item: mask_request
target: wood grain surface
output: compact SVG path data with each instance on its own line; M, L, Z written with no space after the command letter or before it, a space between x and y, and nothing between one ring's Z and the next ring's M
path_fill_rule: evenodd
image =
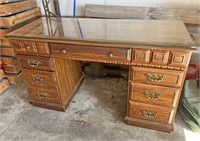
M200 16L200 10L196 9L188 9L174 8L154 7L149 7L129 6L124 6L104 5L100 5L90 4L86 4L85 9L85 15L86 17L101 18L106 18L129 19L137 19L156 20L181 20L185 23L199 24L200 20L199 18Z
M7 17L0 17L0 27L10 27L15 26L15 25L25 21L32 18L39 16L40 16L40 8L33 8L35 9L30 9L32 10L27 11L17 14Z
M36 7L36 1L34 0L28 0L24 1L13 3L6 4L0 5L0 16L9 15L12 13L16 13L22 11L23 11Z

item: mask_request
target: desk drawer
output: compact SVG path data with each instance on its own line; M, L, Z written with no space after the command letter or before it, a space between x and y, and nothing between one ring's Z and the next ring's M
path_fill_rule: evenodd
M52 54L55 56L63 56L67 57L71 59L81 60L92 61L100 62L115 63L125 64L129 64L131 59L131 49L125 48L113 48L109 47L93 46L75 45L65 44L61 44L51 43L50 45Z
M51 54L50 53L49 47L48 43L44 42L40 42L28 41L12 40L12 43L14 47L16 52L18 53L27 54L25 53L32 54L47 55Z
M23 68L29 68L33 69L46 70L53 70L53 65L51 59L52 58L46 57L31 56L23 55L18 55L17 57Z
M153 105L145 104L142 103L129 101L129 110L128 112L130 117L141 119L143 119L153 121L164 123L166 123L170 124L172 121L172 115L174 111L172 108L170 108L158 106Z
M33 70L27 69L23 69L24 76L28 85L46 86L49 86L54 87L55 85L55 79L54 72L44 71Z
M129 100L132 100L146 103L150 104L154 104L164 106L171 106L175 107L175 105L177 102L177 97L178 99L180 89L176 88L172 88L160 86L156 86L144 84L133 83L129 83L130 95Z
M169 70L163 69L146 68L142 67L132 67L131 80L132 81L138 83L143 83L157 85L169 86L180 87L182 83L184 74L184 71Z
M60 103L60 99L57 91L55 87L40 87L36 86L36 87L32 85L27 85L28 87L29 92L30 96L30 98L39 100L44 101L52 102L56 103Z

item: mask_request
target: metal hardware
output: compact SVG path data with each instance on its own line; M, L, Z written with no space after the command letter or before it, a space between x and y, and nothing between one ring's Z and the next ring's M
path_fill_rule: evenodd
M66 52L65 48L64 50L63 48L62 53L65 54Z
M164 80L165 79L165 75L154 73L146 73L145 75L147 76L150 81L155 82L160 82Z
M113 56L112 52L109 52L108 54L109 58L112 58Z
M27 62L28 66L33 67L38 67L39 63L40 64L42 63L39 61L28 59Z
M146 91L144 93L147 98L154 100L156 100L160 99L161 96L163 96L163 94L154 92L150 92Z
M32 80L36 83L41 83L43 80L43 78L39 76L32 76Z
M37 92L37 96L40 98L46 98L50 95L46 93L45 93Z
M31 46L26 46L26 49L31 49Z
M146 117L151 118L155 118L159 115L158 114L157 112L154 112L146 110L141 110L142 114Z

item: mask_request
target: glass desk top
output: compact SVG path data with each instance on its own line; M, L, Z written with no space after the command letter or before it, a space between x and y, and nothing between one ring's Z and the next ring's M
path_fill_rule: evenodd
M189 34L183 22L174 20L139 20L117 19L100 19L78 18L50 18L42 17L25 26L22 27L6 35L8 37L23 38L28 38L44 40L50 40L54 42L59 41L71 41L86 42L101 43L124 44L132 45L136 44L164 46L172 47L176 46L183 47L190 47L195 45Z

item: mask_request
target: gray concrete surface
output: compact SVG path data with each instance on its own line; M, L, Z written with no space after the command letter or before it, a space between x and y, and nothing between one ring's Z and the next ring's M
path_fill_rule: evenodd
M24 83L16 86L11 86L9 90L0 95L0 141L196 141L200 139L200 134L194 133L190 130L181 118L179 114L176 115L175 124L175 131L171 133L166 133L127 125L122 122L125 115L125 111L127 92L127 81L121 78L91 78L87 77L79 89L66 111L67 112L60 112L52 110L35 107L28 103L28 92Z

